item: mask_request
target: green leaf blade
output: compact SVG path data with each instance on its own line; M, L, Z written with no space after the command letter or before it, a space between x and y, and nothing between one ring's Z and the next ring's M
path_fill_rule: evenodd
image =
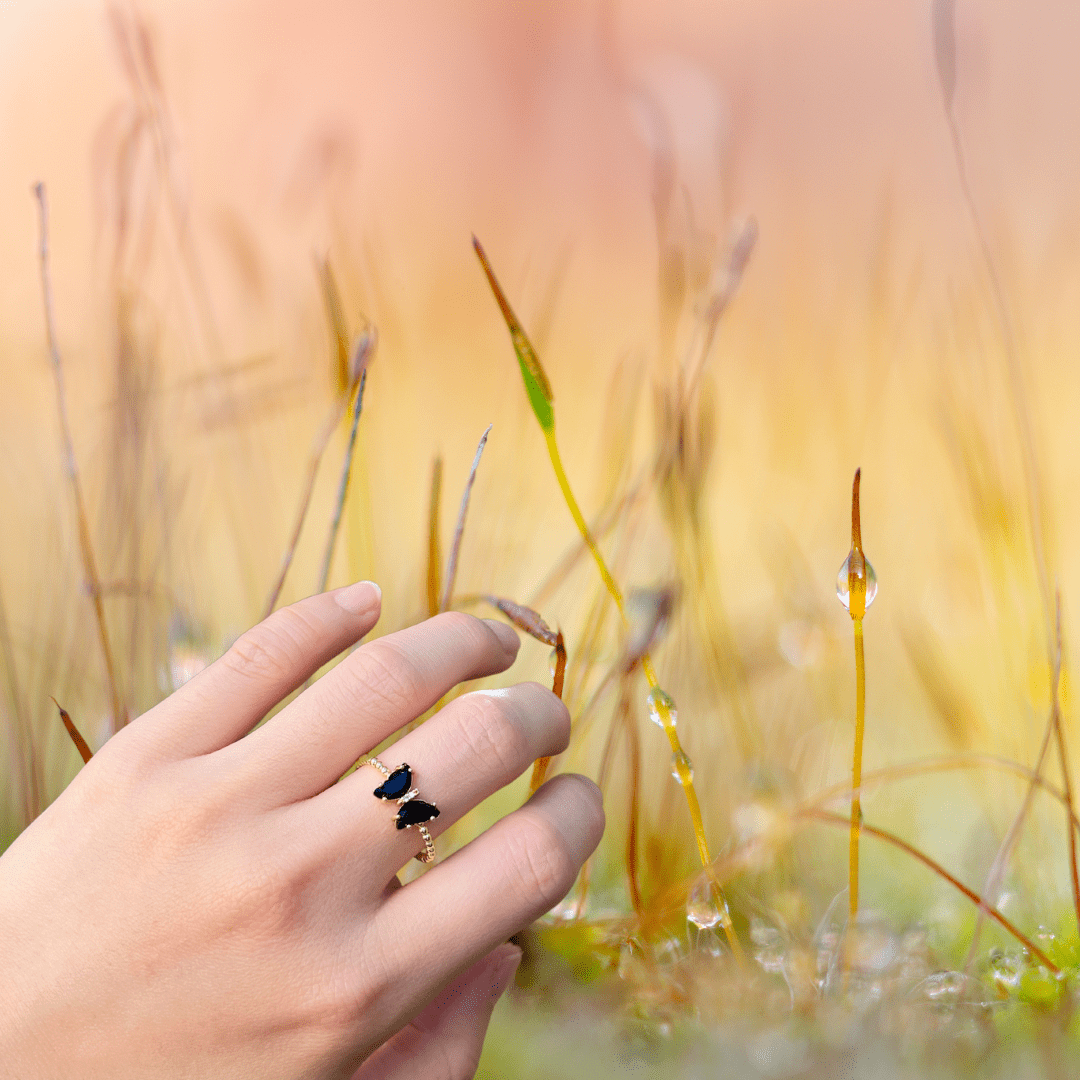
M519 364L528 397L535 416L543 431L550 432L554 430L553 394L545 372L531 343L505 296L482 247L477 239L473 236L473 244L508 328Z

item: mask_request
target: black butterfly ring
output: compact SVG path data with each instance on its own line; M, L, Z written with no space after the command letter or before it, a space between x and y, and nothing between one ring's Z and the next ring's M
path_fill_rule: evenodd
M439 816L439 809L433 804L419 799L417 789L412 786L412 775L410 766L403 763L391 772L381 761L374 757L363 760L358 764L373 766L383 774L385 781L372 792L379 799L396 802L399 806L396 818L396 827L400 830L416 826L424 841L425 849L415 857L424 863L432 863L435 858L434 843L425 823Z

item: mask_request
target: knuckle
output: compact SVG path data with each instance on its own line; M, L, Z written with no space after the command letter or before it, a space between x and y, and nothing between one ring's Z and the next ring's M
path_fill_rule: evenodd
M231 666L249 678L280 680L291 676L301 658L307 654L319 636L319 628L304 611L301 604L277 610L270 618L240 636L226 654L226 658Z
M286 641L268 626L261 626L242 634L226 653L224 659L230 668L246 678L255 681L277 681L286 677L292 667L291 653Z
M421 689L419 677L408 656L394 643L380 639L366 645L357 655L359 663L351 669L354 673L356 682L362 685L364 694L377 704L396 709L409 705L419 696Z
M567 893L577 873L578 865L569 852L563 839L553 824L543 817L531 815L522 821L515 839L509 865L513 867L525 892L542 900L546 911L558 903Z
M459 718L459 734L467 755L482 761L493 761L503 773L517 775L527 766L532 757L527 736L518 720L510 716L501 702L483 694L469 695L469 705L461 710Z

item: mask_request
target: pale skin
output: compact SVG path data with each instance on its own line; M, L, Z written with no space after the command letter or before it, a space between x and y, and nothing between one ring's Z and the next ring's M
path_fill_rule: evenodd
M557 776L522 807L403 887L396 874L424 847L418 831L394 828L395 805L372 797L383 777L369 766L340 779L349 767L464 681L504 672L517 656L518 636L504 625L453 612L362 645L259 728L255 726L273 706L374 627L381 607L378 588L362 582L284 608L240 638L222 658L107 742L58 798L0 857L0 1076L23 1080L309 1078L464 1080L474 1074L493 1004L512 979L521 953L507 939L562 899L601 837L604 821L599 791L583 776ZM528 684L461 695L381 756L390 769L408 761L421 798L438 804L440 816L428 824L434 837L541 757L565 750L571 729L565 706L544 686Z

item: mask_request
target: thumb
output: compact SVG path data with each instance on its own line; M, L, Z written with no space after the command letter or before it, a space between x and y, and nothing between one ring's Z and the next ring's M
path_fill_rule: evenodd
M513 979L522 955L518 946L507 943L498 947L444 989L421 1013L374 1052L355 1075L352 1080L430 1080L434 1077L447 1080L471 1080L478 1065L485 1036L494 1006Z

